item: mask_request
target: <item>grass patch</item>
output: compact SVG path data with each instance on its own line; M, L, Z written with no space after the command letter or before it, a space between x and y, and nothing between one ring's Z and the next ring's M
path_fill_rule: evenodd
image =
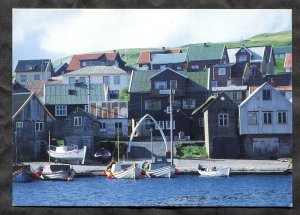
M284 72L284 67L283 69L284 64L284 60L286 59L282 58L276 58L276 64L274 73L276 74L280 72Z
M205 146L193 145L176 145L177 155L178 158L208 158L208 157Z

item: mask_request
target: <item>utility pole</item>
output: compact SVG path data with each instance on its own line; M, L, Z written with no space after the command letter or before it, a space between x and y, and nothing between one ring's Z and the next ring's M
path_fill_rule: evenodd
M152 133L153 129L151 127L150 130L150 134L151 148L151 160L153 163L153 146Z
M88 91L88 113L91 113L90 106L90 76L88 76L88 87L87 85Z
M172 98L172 89L170 86L170 139L171 151L170 149L171 157L171 165L173 165L173 113Z

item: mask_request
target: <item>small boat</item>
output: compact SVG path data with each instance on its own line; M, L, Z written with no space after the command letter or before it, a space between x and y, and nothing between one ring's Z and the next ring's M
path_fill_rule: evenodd
M67 163L79 163L84 164L86 152L86 146L79 150L77 145L65 146L56 146L50 145L49 147L48 154L57 161L61 161Z
M40 178L44 180L65 180L70 181L74 178L76 173L70 164L49 164L47 165L40 166L41 174Z
M17 164L13 164L13 171L12 175L13 179L13 182L30 182L34 180L34 173L32 173L31 169L29 164L25 164L19 163Z
M230 174L230 172L231 168L229 167L225 167L217 169L216 168L216 167L211 168L211 169L204 167L202 167L199 163L198 170L199 174L202 176L229 176Z
M117 163L114 161L112 161L106 168L105 173L106 171L106 176L110 179L114 179L112 178L119 179L135 179L142 178L141 173L142 175L142 169L135 163Z
M144 163L142 167L145 172L146 176L152 178L160 177L165 178L169 178L174 177L176 172L178 172L178 170L176 170L174 165L170 165L172 164L169 162L167 162L167 158L165 157L154 157L155 159L155 161L150 163L146 162Z
M107 150L103 148L100 149L102 150L97 151L94 155L94 157L101 160L105 160L111 157L111 153Z

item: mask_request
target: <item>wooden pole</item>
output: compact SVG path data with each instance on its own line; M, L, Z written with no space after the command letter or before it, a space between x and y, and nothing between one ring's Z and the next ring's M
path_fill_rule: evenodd
M171 150L170 149L171 156L170 154L171 158L171 165L173 165L173 113L172 98L172 87L170 90L170 140Z
M119 137L119 124L118 122L117 133L117 138L118 152L118 162L119 164L120 150Z
M49 146L48 150L49 158L49 165L50 163L50 138L51 140L50 133L50 129L49 131L49 138L48 142L49 140L48 146L49 144L48 148Z

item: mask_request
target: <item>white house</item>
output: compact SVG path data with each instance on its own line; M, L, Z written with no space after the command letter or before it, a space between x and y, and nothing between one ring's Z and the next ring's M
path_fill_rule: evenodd
M116 66L87 66L63 75L63 83L68 84L83 83L88 84L88 82L91 84L103 84L108 86L109 95L111 99L119 99L119 95L122 89L129 86L130 78L130 74Z
M292 144L292 103L278 91L273 88L269 83L265 83L258 88L246 99L239 105L239 132L241 136L241 152L245 157L256 158L268 158L266 159L291 156Z

